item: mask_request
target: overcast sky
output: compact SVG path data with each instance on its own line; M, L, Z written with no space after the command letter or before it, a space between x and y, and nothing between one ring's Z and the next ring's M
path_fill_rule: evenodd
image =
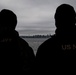
M75 9L76 11L76 0L0 0L0 10L5 9L9 9L13 11L17 16L18 20L18 23L16 29L19 33L21 35L28 35L43 34L54 34L55 28L54 16L56 8L61 4L66 3L72 5Z

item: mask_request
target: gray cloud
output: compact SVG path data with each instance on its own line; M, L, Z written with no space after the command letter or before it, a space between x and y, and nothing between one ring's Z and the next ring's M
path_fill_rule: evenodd
M45 32L50 33L48 32L53 33L54 29L55 31L55 26L54 17L55 11L58 6L63 3L72 4L70 5L74 6L74 7L76 11L76 0L0 0L0 10L4 8L10 9L11 10L15 12L18 18L18 24L16 29L19 31L20 35L23 34L27 34L25 33L32 34L40 33L40 31L42 31L41 33L45 34L47 33ZM30 31L31 29L31 33Z

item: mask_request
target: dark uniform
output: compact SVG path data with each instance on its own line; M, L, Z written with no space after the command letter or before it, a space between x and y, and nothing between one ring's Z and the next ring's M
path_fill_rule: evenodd
M34 53L32 49L28 44L26 41L19 37L19 35L17 31L15 30L17 22L17 18L15 14L11 11L6 9L5 9L1 11L0 14L0 62L1 66L0 64L1 73L12 74L26 74L33 73L35 57Z
M11 71L11 75L13 72L14 74L17 73L24 73L28 72L28 73L33 70L34 63L35 57L33 51L31 47L29 47L28 43L19 37L18 33L15 31L4 31L2 34L0 31L0 50L1 62L0 60L1 64L1 70L7 73L10 73Z
M73 70L71 69L75 70L72 68L75 68L76 67L75 63L76 65L76 59L75 61L76 57L76 33L74 36L70 35L64 36L62 34L60 35L55 35L51 36L51 38L47 40L41 45L40 46L38 49L36 56L38 71L40 71L42 73L47 73L45 74L50 73L54 73L52 72L56 73L54 72L58 73L62 72L63 74L64 71L68 72Z

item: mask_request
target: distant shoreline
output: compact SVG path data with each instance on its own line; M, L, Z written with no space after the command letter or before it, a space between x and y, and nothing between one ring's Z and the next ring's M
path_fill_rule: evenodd
M45 41L51 37L38 37L34 36L36 37L30 36L21 36L21 38L25 40L33 50L35 55L36 55L37 50L40 45Z
M50 38L52 36L50 35L35 35L31 36L19 36L22 38Z

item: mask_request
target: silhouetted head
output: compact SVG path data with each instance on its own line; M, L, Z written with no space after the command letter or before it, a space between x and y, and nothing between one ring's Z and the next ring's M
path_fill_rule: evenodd
M61 5L56 9L55 18L56 27L59 28L63 29L62 28L64 29L69 28L73 28L71 27L75 26L75 12L74 8L70 5L66 4L63 4Z
M0 13L0 28L13 29L15 29L17 22L17 17L12 11L7 9L3 9Z

